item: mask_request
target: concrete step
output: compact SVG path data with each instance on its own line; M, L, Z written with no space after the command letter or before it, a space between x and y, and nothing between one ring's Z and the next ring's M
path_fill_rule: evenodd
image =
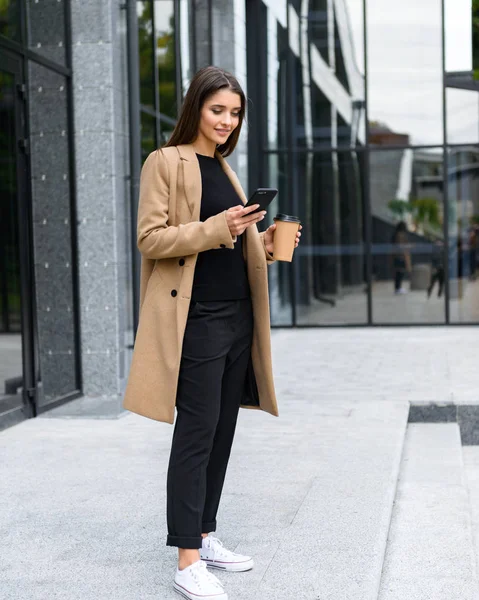
M387 547L378 600L479 600L479 590L473 545L470 504L466 484L459 428L456 423L444 424L410 424L407 433Z
M218 518L218 535L229 548L255 556L255 568L249 573L217 573L232 600L376 600L407 422L408 404L380 403L322 402L293 388L282 402L279 420L253 410L241 412ZM0 536L8 551L0 561L0 598L8 600L61 598L71 600L178 600L171 586L176 566L176 550L165 547L165 482L172 427L130 415L118 420L34 419L0 434Z
M282 421L263 420L268 429L258 429L255 415L243 413L224 494L220 533L226 545L255 557L255 568L250 574L220 574L231 600L298 600L376 600L379 584L407 423L408 405L389 403L384 405L363 403L356 405L326 404L301 402L301 413L297 412L298 403L294 400L286 406L282 404Z
M476 560L476 565L479 565L479 446L463 446L463 455L467 488L471 508L474 549Z

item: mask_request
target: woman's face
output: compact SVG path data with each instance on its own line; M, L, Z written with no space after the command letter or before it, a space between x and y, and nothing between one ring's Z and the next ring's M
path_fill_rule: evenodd
M216 145L224 144L233 131L239 125L239 118L241 110L241 100L240 95L228 89L224 89L217 92L206 100L201 110L198 137L202 137Z

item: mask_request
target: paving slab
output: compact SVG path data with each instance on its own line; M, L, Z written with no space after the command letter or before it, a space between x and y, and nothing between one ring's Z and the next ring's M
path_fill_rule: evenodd
M476 565L479 565L479 446L468 446L462 448L467 488L471 510L472 520L474 551L476 559Z
M479 590L473 544L470 505L466 485L458 424L409 424L401 467L378 600L433 600L479 600Z
M256 566L252 573L221 574L232 600L308 598L372 600L375 579L379 577L407 420L407 403L318 405L306 396L285 399L280 419L253 411L241 411L238 428L219 515L218 534L229 547L255 556ZM37 600L45 598L120 600L146 598L172 599L171 580L175 569L176 551L165 546L166 473L172 428L134 415L115 420L75 419L34 419L0 434L0 534L4 548L8 549L0 562L0 598Z

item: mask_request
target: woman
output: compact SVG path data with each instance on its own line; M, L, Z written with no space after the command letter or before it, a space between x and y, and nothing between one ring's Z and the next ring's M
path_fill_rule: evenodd
M173 423L176 404L177 413L167 479L167 545L178 547L178 565L173 587L186 598L226 600L227 596L220 582L206 569L206 565L229 571L244 571L253 568L253 559L228 551L218 539L208 535L216 530L216 518L240 405L278 415L271 365L269 306L266 265L273 262L274 224L260 235L255 225L264 218L265 212L254 213L255 207L243 208L246 199L237 177L224 160L236 147L245 113L245 96L238 82L231 74L214 67L207 67L196 74L186 95L178 122L166 147L150 154L142 168L138 224L138 246L142 254L140 318L131 370L125 396L125 408L151 418Z
M401 286L406 272L411 273L411 259L407 243L408 245L407 227L404 221L400 221L396 226L391 240L394 247L393 261L394 277L394 286L395 294L404 294L408 292Z

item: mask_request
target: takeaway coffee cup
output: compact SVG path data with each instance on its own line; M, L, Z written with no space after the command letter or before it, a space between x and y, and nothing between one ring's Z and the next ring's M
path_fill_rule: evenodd
M295 246L296 236L300 226L301 222L297 217L283 214L277 214L274 220L276 227L274 234L273 255L275 260L291 262Z

